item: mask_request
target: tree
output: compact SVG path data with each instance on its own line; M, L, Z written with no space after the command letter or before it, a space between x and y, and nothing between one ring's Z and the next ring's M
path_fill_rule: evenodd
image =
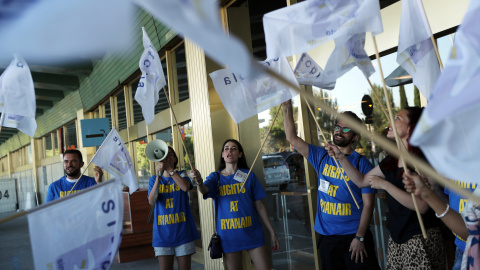
M417 87L415 85L414 87L414 106L420 107L421 105L420 97L420 93Z
M283 109L281 109L270 132L269 136L263 148L263 153L272 153L286 151L290 146L286 138L284 130L284 114ZM271 123L274 119L277 112L279 106L275 106L269 110L270 119L266 126L260 129L260 137L262 143L270 127ZM296 108L294 108L294 115L296 112Z
M409 105L408 106L408 101L406 96L405 89L403 85L402 84L399 88L400 98L400 108L403 108L401 109L408 107Z

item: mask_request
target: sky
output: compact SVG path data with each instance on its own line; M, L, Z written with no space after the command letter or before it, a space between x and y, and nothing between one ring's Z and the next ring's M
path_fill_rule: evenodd
M359 117L364 118L360 105L363 96L369 92L370 87L362 72L356 67L337 80L336 87L330 91L326 90L332 97L337 99L340 112L348 110L355 112ZM449 56L452 45L451 37L448 35L437 40L440 56L444 65L444 67ZM380 58L384 76L386 77L399 66L396 60L396 52ZM382 85L381 77L376 58L372 63L376 71L370 78L372 84ZM409 106L414 105L414 88L412 83L404 86ZM260 127L266 126L269 122L270 117L267 110L259 114L259 119L265 119L265 121L260 121ZM399 91L399 87L394 87L393 90L394 105L398 107L400 102ZM296 105L294 99L294 107ZM373 108L378 110L379 108Z

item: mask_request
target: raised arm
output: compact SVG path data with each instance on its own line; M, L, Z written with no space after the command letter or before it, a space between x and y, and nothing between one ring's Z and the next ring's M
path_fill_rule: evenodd
M283 103L284 109L284 126L286 138L290 143L300 154L306 158L308 158L309 150L309 146L304 140L297 136L293 116L293 109L291 100L290 100Z
M159 186L160 178L158 170L157 173L156 177L155 182L148 196L148 201L150 205L154 205L156 203L156 199L158 196L159 190Z
M363 177L366 179L372 188L379 189L383 189L391 195L395 199L404 206L411 210L415 211L415 207L413 202L412 197L408 192L397 187L390 182L385 180L385 177L378 165L367 174ZM429 205L423 200L418 196L416 196L416 199L419 210L422 214L427 212Z
M451 230L456 234L463 239L467 239L469 235L467 228L461 215L457 212L452 209L447 210L447 204L442 201L441 198L436 195L433 190L426 186L425 182L418 174L414 173L406 172L404 175L403 183L405 184L405 189L409 192L421 197L435 212L450 230Z

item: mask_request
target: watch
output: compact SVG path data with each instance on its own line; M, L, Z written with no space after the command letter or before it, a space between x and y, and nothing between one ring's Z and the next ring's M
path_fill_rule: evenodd
M364 238L363 237L355 236L355 239L359 240L360 242L364 242Z
M173 176L174 175L176 171L174 170L168 173L170 174L168 175Z

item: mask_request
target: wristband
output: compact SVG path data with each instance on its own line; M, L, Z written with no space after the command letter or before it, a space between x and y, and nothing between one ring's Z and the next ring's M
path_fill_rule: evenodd
M437 218L443 218L448 212L450 208L449 204L447 204L446 210L440 215L439 216L436 212L435 214Z

